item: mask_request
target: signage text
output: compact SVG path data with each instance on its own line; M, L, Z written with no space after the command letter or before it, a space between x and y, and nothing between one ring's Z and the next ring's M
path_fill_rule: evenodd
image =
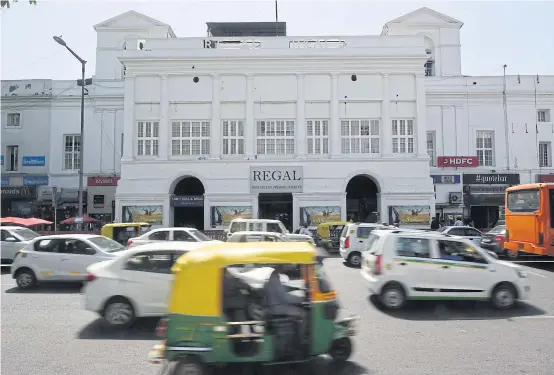
M46 164L46 160L45 156L23 156L22 161L22 165L25 166L45 166Z
M2 198L34 198L36 195L36 188L34 187L3 187L2 186L1 191Z
M39 186L48 185L49 183L49 177L47 176L25 176L23 180L23 185L26 186Z
M6 187L9 186L9 176L2 176L1 185L2 187Z
M478 156L438 156L438 167L478 167Z
M303 172L302 167L251 167L250 174L250 180L251 192L260 193L281 193L302 192L303 188Z
M430 175L433 180L435 184L457 184L461 182L460 175Z
M110 176L91 176L93 177L88 177L87 184L89 186L117 186L118 180L119 182L120 177Z
M181 196L177 195L172 195L170 198L170 205L173 207L203 207L204 203L204 195L185 195Z
M463 174L463 183L466 185L480 185L495 184L512 185L516 185L520 183L520 174Z

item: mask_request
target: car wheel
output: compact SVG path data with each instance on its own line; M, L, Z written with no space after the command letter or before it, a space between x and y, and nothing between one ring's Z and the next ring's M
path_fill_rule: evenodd
M405 293L403 289L400 285L396 284L392 284L384 287L380 295L380 302L388 309L394 310L401 309L405 305L406 299Z
M517 296L515 288L511 285L507 283L502 283L495 288L492 293L491 297L491 301L494 307L498 309L507 309L511 308L515 305Z
M344 362L348 360L351 355L352 351L352 343L349 337L345 337L343 338L337 339L333 341L330 349L329 354L334 361L340 362Z
M25 269L18 270L16 274L16 282L19 288L22 289L30 289L36 286L37 282L36 277L33 271L27 268L23 268Z
M102 316L109 325L113 327L123 328L128 327L134 322L135 318L135 314L134 309L130 301L125 298L121 297L117 297L112 299L107 302L104 308Z
M361 265L361 259L362 261L361 254L357 252L352 252L348 257L348 262L351 266L358 267Z
M508 259L513 260L517 259L519 256L519 251L515 250L511 250L505 249L505 253L508 258Z
M173 375L208 375L209 371L208 367L204 364L197 358L193 356L189 356L180 360L173 373Z

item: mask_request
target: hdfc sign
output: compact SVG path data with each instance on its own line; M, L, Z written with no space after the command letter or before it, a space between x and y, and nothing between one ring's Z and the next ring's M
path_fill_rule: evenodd
M478 167L478 157L474 156L438 156L438 167Z

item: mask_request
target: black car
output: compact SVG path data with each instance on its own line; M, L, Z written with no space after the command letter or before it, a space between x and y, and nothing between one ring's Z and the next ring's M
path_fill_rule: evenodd
M481 239L480 246L485 249L494 252L498 254L505 254L504 243L505 239L506 229L505 225L498 225L492 229L488 232L483 234Z

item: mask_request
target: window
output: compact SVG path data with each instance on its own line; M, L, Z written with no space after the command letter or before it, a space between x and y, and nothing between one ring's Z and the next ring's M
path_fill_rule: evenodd
M392 148L393 153L406 153L410 154L414 153L414 131L413 120L392 120Z
M158 156L159 140L159 122L145 121L138 121L137 138L137 156Z
M125 265L125 269L131 271L158 273L168 274L171 273L171 268L176 260L182 253L175 254L171 252L164 252L161 251L157 252L146 252L135 254L128 259Z
M463 231L464 234L463 235L467 237L481 237L482 235L482 233L475 229L471 228L464 228Z
M151 240L164 241L168 241L169 239L169 231L156 231L158 232L153 232L149 234L148 239Z
M429 165L433 167L437 166L436 165L436 132L434 131L427 131L427 152L430 157L430 160Z
M81 143L81 139L80 135L64 135L64 161L63 170L76 170L80 168L80 157Z
M341 120L341 152L344 154L376 154L380 153L379 138L379 120Z
M444 240L439 240L438 242L441 259L455 261L459 261L477 263L487 263L484 257L473 247L466 243L454 241Z
M306 123L307 151L308 154L329 154L329 135L328 131L329 127L329 120L307 120Z
M29 229L25 228L20 228L16 229L12 229L11 232L13 234L17 237L21 238L24 241L28 241L40 236L39 234Z
M458 236L465 236L466 234L464 229L462 228L453 228L449 230L447 234L449 235Z
M64 241L59 239L46 239L42 240L38 240L34 245L34 251L41 252L49 252L54 253L63 252Z
M94 237L87 239L103 251L108 252L115 252L120 251L125 249L125 247L110 238L98 236L99 237Z
M9 113L8 112L7 117L6 127L14 128L15 127L19 127L21 126L20 119L21 121L21 117L20 113Z
M295 152L295 121L289 120L270 120L266 121L257 121L257 154L264 155L293 155Z
M509 211L516 212L534 212L538 210L540 201L540 194L538 189L532 189L530 190L523 190L513 191L508 193L508 198L507 207Z
M539 109L537 112L537 121L540 122L550 122L550 110L548 109Z
M93 255L97 253L91 246L84 242L80 240L72 239L67 239L65 240L60 240L60 243L58 247L58 253L70 254L79 255Z
M375 228L373 227L364 227L360 226L357 230L357 237L360 238L368 238L370 234Z
M424 66L425 70L425 76L434 76L434 61L430 60L428 60L425 64Z
M19 151L18 146L14 145L9 145L11 146L7 146L7 159L8 164L7 167L7 171L18 171L19 167L19 157L18 153Z
M197 242L189 233L183 230L176 230L172 233L174 233L173 240L174 238L174 241L196 242Z
M396 252L398 256L409 257L426 258L430 258L430 245L428 239L414 238L396 238Z
M267 223L267 232L282 233L283 233L283 231L279 223Z
M539 145L539 167L551 167L552 165L551 152L551 143L549 142L540 142Z
M172 122L172 155L176 156L205 155L210 155L210 131L211 121L183 121L181 122Z
M478 131L476 138L476 152L478 156L479 166L494 166L494 160L493 156L494 152L493 141L493 131Z
M5 230L1 230L0 233L1 237L0 238L1 241L5 241L5 240L10 237L14 238L9 234L9 232Z
M229 230L229 233L239 232L240 231L246 231L247 229L247 223L245 222L233 222Z
M190 229L189 232L191 235L195 236L197 240L202 241L212 241L212 238L211 238L200 231L196 229Z
M224 155L244 155L244 125L243 121L236 121L234 120L230 121L224 120L226 121L222 121L223 152Z

